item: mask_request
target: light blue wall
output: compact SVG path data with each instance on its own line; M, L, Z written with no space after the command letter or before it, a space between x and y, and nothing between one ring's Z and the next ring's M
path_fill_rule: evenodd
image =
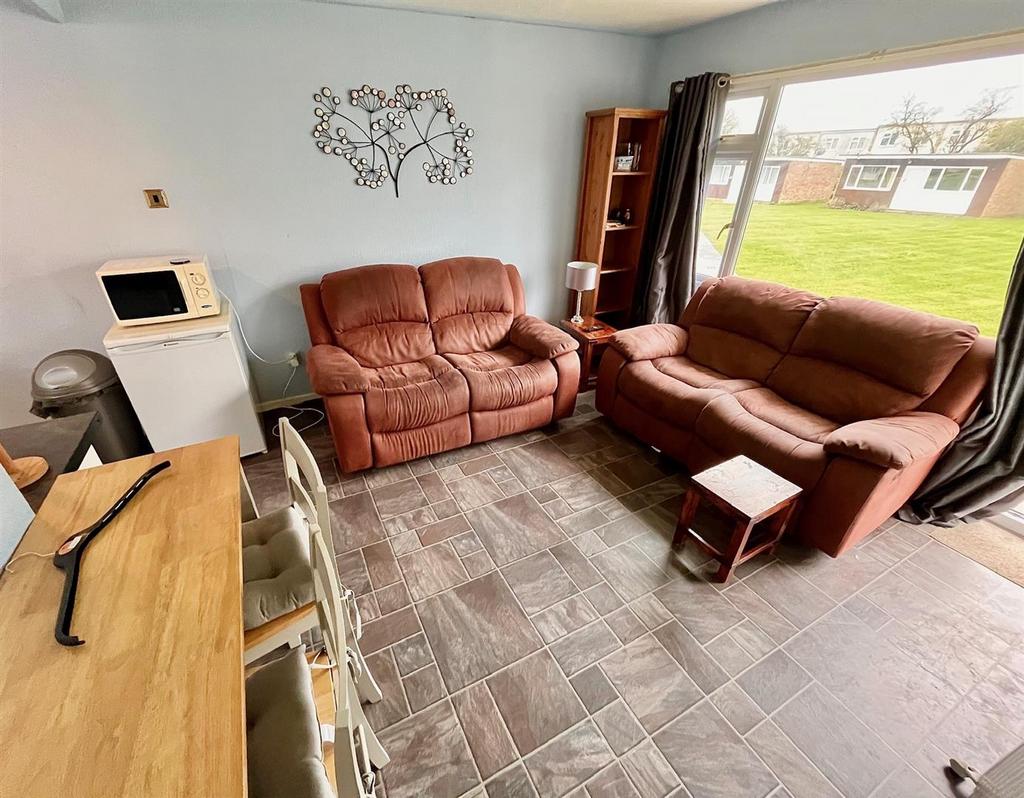
M56 25L25 13L22 0L0 0L0 425L26 422L31 368L43 355L66 346L96 349L111 320L92 273L106 259L177 251L205 251L240 310L254 345L269 357L308 345L295 285L330 270L370 262L421 262L455 254L490 254L518 264L524 274L529 311L553 319L563 310L562 265L572 255L584 110L618 104L663 106L671 80L712 69L741 73L1024 27L1024 2L1015 0L791 0L658 39L310 2L130 2L126 0L65 0L70 21ZM312 146L312 91L325 83L342 90L368 82L390 90L397 82L448 89L462 117L475 127L476 174L453 188L429 186L412 174L403 175L402 197L355 188L348 165L320 154ZM258 386L267 401L280 395L288 369L254 364ZM171 209L147 210L140 189L165 187ZM308 389L302 371L290 393Z
M140 4L72 1L70 21L56 25L7 6L0 9L0 138L2 233L0 260L0 426L32 420L27 413L30 370L43 355L66 346L96 349L112 320L92 274L105 259L186 250L207 252L223 287L236 301L253 345L269 358L309 347L296 285L338 268L367 263L425 261L460 254L491 255L520 265L530 313L556 319L565 301L563 266L573 253L584 112L591 108L644 103L656 42L649 38L320 3ZM461 117L474 127L475 174L453 187L429 186L412 167L402 175L402 196L357 188L347 162L321 154L312 144L313 92L325 84L345 91L368 82L391 91L396 83L447 88ZM279 398L289 369L253 364L263 399ZM141 189L166 188L171 208L147 210ZM303 370L288 393L308 390Z
M862 55L881 49L909 47L1024 28L1024 0L787 0L694 27L661 39L647 103L665 105L671 81L708 71L721 71L736 75Z

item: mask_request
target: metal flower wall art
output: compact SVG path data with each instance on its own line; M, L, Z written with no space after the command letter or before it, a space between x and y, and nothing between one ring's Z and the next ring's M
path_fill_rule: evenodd
M393 183L395 196L399 196L399 177L404 165L411 159L420 162L424 177L430 183L453 185L473 173L474 157L469 145L475 131L465 123L457 120L455 108L445 88L414 91L409 85L397 85L391 98L384 90L364 85L350 91L347 103L327 86L314 94L316 123L312 133L317 147L325 154L345 158L356 172L356 185L372 189L382 188L389 180Z

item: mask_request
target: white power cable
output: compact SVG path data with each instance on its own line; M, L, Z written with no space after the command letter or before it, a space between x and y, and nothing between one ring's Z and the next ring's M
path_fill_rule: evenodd
M294 356L275 361L267 360L253 350L247 339L240 315L228 295L222 292L222 296L231 308L237 321L240 334L247 351L259 361L267 365L277 365L292 364L292 369L282 391L282 399L286 396L287 392L298 369ZM292 405L286 405L282 408L297 411L292 415L287 417L290 423L305 412L312 412L318 414L314 421L296 429L296 432L301 433L317 425L325 418L325 414L317 408L299 407ZM273 437L279 437L279 432L276 424L272 430Z
M268 365L280 365L292 363L291 357L280 360L271 361L264 358L253 350L245 334L241 318L230 298L222 292L222 294L234 313L244 345L249 352L254 357L261 362Z
M4 571L10 573L16 573L12 567L13 564L22 558L30 556L40 558L47 558L55 555L56 551L44 553L36 552L25 552L14 557L4 566Z

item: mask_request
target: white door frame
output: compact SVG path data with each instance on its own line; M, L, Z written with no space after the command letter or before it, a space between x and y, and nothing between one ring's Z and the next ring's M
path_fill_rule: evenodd
M757 183L774 126L783 85L782 79L730 91L729 99L757 96L763 97L763 101L757 126L753 134L722 136L719 140L714 157L743 159L747 163L733 213L730 232L722 256L720 267L720 276L728 276L734 274L737 259L756 191Z

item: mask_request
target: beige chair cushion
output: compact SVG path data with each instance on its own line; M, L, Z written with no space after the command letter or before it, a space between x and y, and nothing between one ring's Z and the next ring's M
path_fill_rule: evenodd
M251 630L314 601L314 591L308 551L308 533L305 522L297 510L290 506L242 524L243 610L244 629Z
M304 656L304 647L293 649L282 658L260 669L245 680L246 700L248 790L249 798L334 798L322 757L322 746L309 669Z

